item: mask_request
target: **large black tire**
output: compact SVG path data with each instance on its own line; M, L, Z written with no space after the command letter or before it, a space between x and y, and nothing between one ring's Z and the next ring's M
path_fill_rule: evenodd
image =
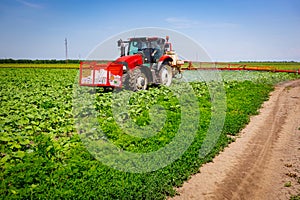
M167 65L163 65L160 70L158 74L159 80L159 84L167 86L170 86L172 82L172 76L173 78L172 70L171 66Z
M129 72L129 89L133 91L146 90L148 86L148 78L146 74L142 71L139 69L134 69L133 71Z
M129 72L127 72L123 74L122 77L122 88L125 89L129 89L127 90L131 89L129 87L129 79L130 77Z

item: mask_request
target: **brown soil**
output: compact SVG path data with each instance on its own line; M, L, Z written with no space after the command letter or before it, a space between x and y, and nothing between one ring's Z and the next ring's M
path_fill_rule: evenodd
M250 122L240 134L236 141L232 143L211 162L204 165L200 168L200 173L195 175L180 188L177 188L179 195L171 199L175 200L180 199L241 199L259 199L257 200L289 199L291 195L300 194L300 91L300 80L279 84L271 94L269 101L265 102L260 110L260 114L251 118Z

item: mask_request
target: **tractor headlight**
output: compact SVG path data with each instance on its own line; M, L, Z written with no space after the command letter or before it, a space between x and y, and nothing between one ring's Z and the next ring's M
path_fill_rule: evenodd
M123 71L127 71L127 68L124 64L123 67Z

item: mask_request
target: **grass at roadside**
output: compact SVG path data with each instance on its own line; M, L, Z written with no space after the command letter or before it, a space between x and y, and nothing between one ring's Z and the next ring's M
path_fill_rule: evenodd
M290 200L300 200L300 193L297 195L292 195L290 198Z

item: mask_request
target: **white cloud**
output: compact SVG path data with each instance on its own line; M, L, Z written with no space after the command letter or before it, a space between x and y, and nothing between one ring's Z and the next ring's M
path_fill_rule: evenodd
M18 2L28 7L32 8L39 9L43 8L43 6L39 4L33 3L23 0L17 0Z
M169 23L173 26L174 26L174 28L180 29L184 29L194 27L192 26L198 25L198 22L197 21L184 18L170 17L171 18L166 18L165 21Z

